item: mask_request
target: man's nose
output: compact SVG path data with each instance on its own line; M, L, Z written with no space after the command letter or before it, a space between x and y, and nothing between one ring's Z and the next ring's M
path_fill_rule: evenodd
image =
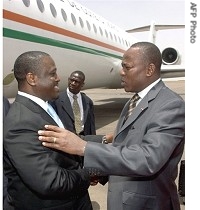
M56 81L60 82L60 78L57 74Z
M121 68L120 73L121 76L125 75L125 73L123 69L124 68Z

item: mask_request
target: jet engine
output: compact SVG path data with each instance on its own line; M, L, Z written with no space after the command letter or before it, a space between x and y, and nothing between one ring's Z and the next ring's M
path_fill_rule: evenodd
M179 59L179 55L177 50L171 47L167 47L169 48L165 48L162 52L162 60L163 64L168 65L170 65L177 64L177 63Z

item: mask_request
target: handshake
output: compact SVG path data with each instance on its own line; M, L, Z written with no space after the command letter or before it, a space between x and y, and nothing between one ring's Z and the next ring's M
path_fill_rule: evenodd
M97 185L99 183L103 185L105 185L108 181L108 176L91 176L90 179L90 185L93 186Z

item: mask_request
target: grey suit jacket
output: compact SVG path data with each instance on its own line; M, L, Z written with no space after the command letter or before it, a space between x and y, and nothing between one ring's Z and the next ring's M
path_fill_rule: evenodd
M153 87L137 106L132 114L127 121L123 124L124 118L128 109L128 102L123 109L116 128L113 144L103 145L92 142L88 142L86 148L84 158L84 166L89 170L91 174L104 175L110 175L108 189L108 210L142 210L146 209L151 210L179 210L180 206L175 181L178 170L177 166L181 158L184 149L185 123L185 104L182 98L166 87L161 80L157 85ZM96 142L99 137L93 137Z
M62 91L64 92L61 92L58 99L51 103L58 114L66 129L71 130L69 131L75 132L74 121L74 116L70 101L66 91ZM83 117L84 123L84 130L82 134L83 135L91 135L91 134L95 135L96 133L95 125L94 108L92 100L88 97L85 93L81 92L82 102L83 106L84 118Z
M11 196L15 209L25 210L42 209L60 210L73 209L77 198L87 194L87 190L90 184L88 172L80 168L80 164L77 160L77 157L44 147L38 139L38 129L44 129L44 124L49 124L56 125L55 121L37 104L31 100L18 94L15 101L12 105L8 113L4 123L4 165L5 173L8 178L8 194Z

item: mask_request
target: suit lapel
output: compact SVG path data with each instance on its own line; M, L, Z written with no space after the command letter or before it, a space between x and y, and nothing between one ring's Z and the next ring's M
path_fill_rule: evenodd
M125 116L128 110L129 100L125 105L120 116L116 129L116 134L114 138L115 139L119 133L120 133L129 126L135 122L141 113L145 111L148 107L149 101L154 100L157 95L164 86L165 88L165 84L161 81L153 87L140 102L135 108L132 114L127 120L124 124L123 124Z
M83 124L85 124L89 110L88 100L87 99L84 95L84 94L81 93L82 100L83 110Z
M138 116L146 109L148 108L148 102L147 98L143 98L140 102L135 108L133 112L130 116L125 122L124 124L124 119L128 109L128 105L127 103L122 113L122 117L120 119L119 124L118 122L117 132L116 134L118 135L120 133L125 129L131 124L133 124L136 119L137 121Z
M18 102L22 104L36 114L42 115L41 116L42 118L48 122L53 125L57 125L57 124L47 112L41 107L36 103L30 99L20 95L17 95L16 98L16 102Z
M70 116L70 118L74 120L74 116L72 108L71 103L68 96L66 91L62 92L62 95L60 96L61 100L61 104L66 113Z

